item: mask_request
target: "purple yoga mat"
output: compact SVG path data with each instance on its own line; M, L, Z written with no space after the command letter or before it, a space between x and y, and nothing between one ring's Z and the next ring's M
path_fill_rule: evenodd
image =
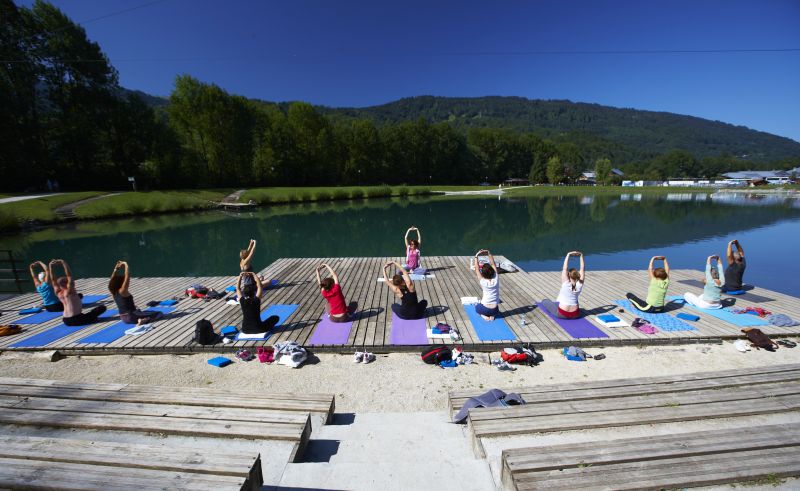
M308 343L310 345L324 345L347 344L348 338L354 322L335 323L330 320L328 314L324 314L317 326Z
M555 322L572 337L576 339L583 338L607 338L609 336L597 327L592 324L584 318L570 319L562 319L555 316L542 305L542 303L538 303L538 308Z
M393 311L392 316L392 324L390 338L390 344L397 345L426 345L430 344L427 337L425 319L406 320L399 318Z

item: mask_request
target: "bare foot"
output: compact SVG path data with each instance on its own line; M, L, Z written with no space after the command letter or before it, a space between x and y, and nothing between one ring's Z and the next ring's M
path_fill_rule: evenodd
M495 318L493 317L482 315L481 316L484 320L488 322L492 322Z

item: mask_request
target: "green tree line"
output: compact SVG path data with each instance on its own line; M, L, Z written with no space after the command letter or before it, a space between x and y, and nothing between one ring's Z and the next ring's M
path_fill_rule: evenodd
M622 167L631 178L715 176L721 172L751 165L726 155L698 159L685 150L675 150L637 161L624 162L619 146L596 136L576 132L547 136L513 128L489 127L464 127L449 121L432 122L424 117L384 123L366 115L357 116L338 114L301 102L276 104L248 99L186 75L178 76L167 104L160 108L148 104L138 95L119 86L117 73L98 44L88 39L86 32L50 3L38 0L29 8L16 6L12 0L0 0L0 168L3 189L15 191L39 188L50 178L66 189L114 189L128 186L127 178L134 175L141 187L176 188L237 186L413 184L497 182L512 177L527 178L536 183L566 183L575 181L584 170L597 170L600 182L613 182L612 167Z

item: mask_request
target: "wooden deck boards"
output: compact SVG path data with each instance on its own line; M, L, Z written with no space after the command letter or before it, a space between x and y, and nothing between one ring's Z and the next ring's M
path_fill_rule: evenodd
M623 299L628 290L642 295L646 292L648 279L645 271L621 271L589 271L581 298L582 306L590 321L607 334L607 338L574 339L534 305L543 298L555 298L560 285L560 272L518 272L501 275L501 308L505 321L521 343L533 343L541 347L626 345L705 342L742 337L740 327L701 313L700 320L691 324L697 331L658 332L654 335L646 335L630 327L606 328L596 323L593 316L610 310L630 324L636 312L620 312L613 300ZM335 268L340 278L346 300L358 302L358 309L347 343L340 345L315 346L318 351L348 352L362 347L375 352L416 351L418 346L395 346L390 344L392 324L391 306L396 300L384 283L378 281L384 264L389 260L402 261L399 257L352 258L293 258L279 259L260 272L268 279L277 279L281 284L267 290L262 309L274 304L298 304L298 309L266 339L267 344L290 340L306 345L325 310L325 302L319 293L314 274L316 265L326 262ZM132 288L138 306L144 307L148 301L181 298L174 312L155 324L154 330L138 337L124 336L110 343L86 344L78 341L119 321L115 318L83 328L68 336L38 348L9 348L15 342L60 325L60 317L42 324L23 326L25 332L0 339L0 349L55 349L71 352L113 353L117 352L150 353L229 350L233 348L262 345L265 341L241 341L230 345L200 346L193 342L195 322L207 318L217 328L241 323L239 307L227 305L224 300L205 301L183 297L183 292L190 284L200 283L221 291L235 283L236 277L133 278ZM480 341L459 300L463 296L480 296L480 288L469 266L469 256L430 256L422 261L435 277L416 282L419 298L428 300L427 327L443 322L458 329L463 339L457 343L470 350L490 351L510 341ZM800 303L796 297L758 288L751 293L733 298L737 307L759 306L800 320ZM10 296L0 302L3 324L10 324L20 319L19 310L40 303L37 293ZM687 291L700 292L696 282L703 276L700 271L672 269L669 295L681 295ZM91 278L78 281L79 290L87 295L106 293L107 278ZM799 336L800 327L780 327L768 325L760 328L770 336ZM100 303L113 308L113 301L109 297ZM451 342L431 339L431 344Z

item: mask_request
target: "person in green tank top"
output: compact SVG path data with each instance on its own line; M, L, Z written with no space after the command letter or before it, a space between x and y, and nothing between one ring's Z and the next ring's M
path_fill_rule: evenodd
M664 312L665 299L669 283L669 266L666 257L662 256L653 256L650 261L648 271L650 282L646 299L644 301L632 293L627 293L626 296L635 308L643 312L656 313ZM654 268L654 262L658 260L663 260L663 267Z

